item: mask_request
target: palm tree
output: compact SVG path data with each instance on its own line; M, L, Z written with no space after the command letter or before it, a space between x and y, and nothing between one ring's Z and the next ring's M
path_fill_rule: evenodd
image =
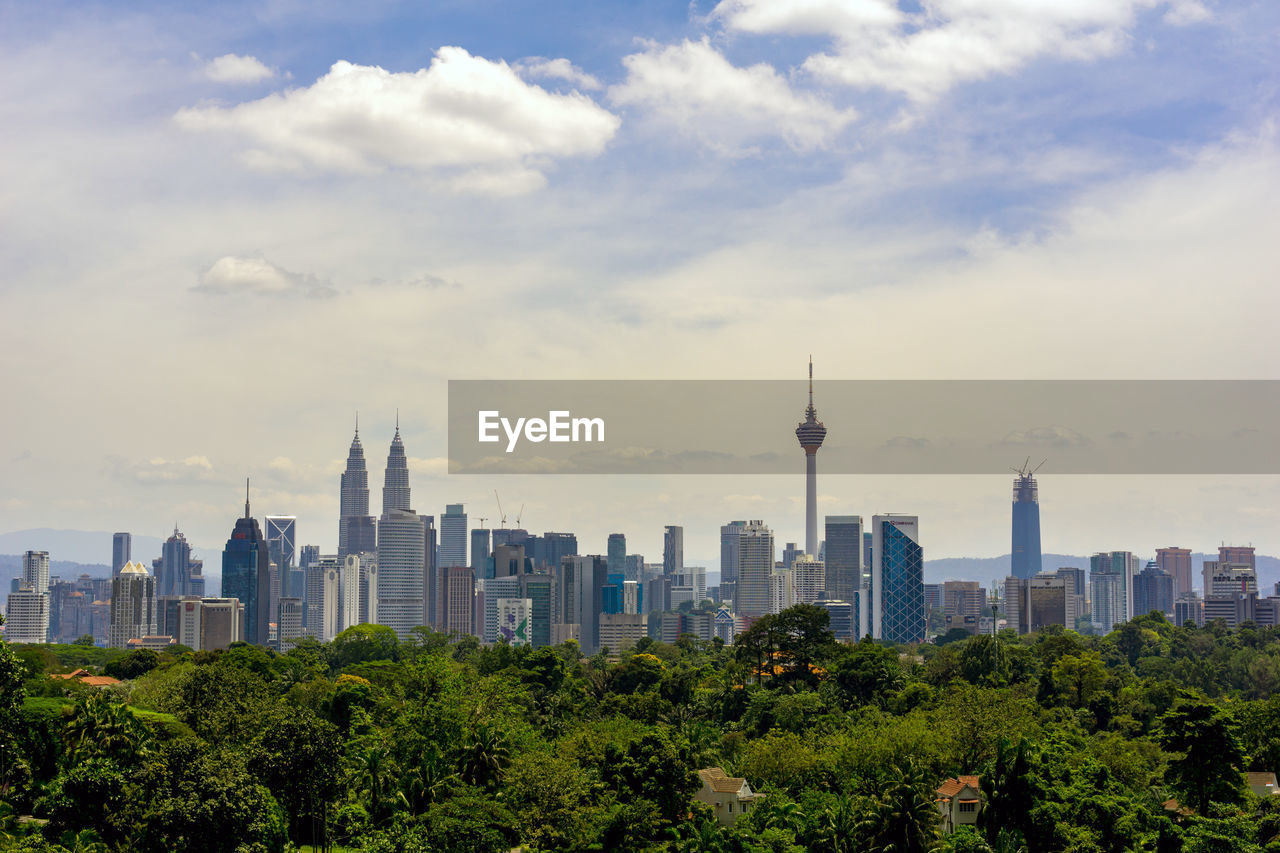
M929 790L930 786L913 763L903 766L890 768L890 782L859 823L859 834L865 842L864 849L874 853L928 853L938 848L938 827L940 816Z
M673 849L678 853L726 853L730 848L725 834L718 823L714 818L704 816L699 820L691 820L681 823L675 827L673 832L674 838Z
M67 760L71 765L90 757L104 757L130 762L142 756L149 750L151 739L150 733L125 704L111 702L105 695L96 693L88 696L70 710L63 734Z
M497 782L503 770L510 764L511 756L505 737L499 730L487 723L482 723L472 730L462 756L462 775L466 780L479 787L486 787L492 782Z
M384 746L376 744L368 747L356 756L354 771L355 783L367 790L369 801L369 815L376 824L383 818L387 790L390 785L392 770L389 752Z
M817 848L830 853L856 853L861 849L858 843L858 821L854 802L846 796L840 798L836 803L826 807L817 820L816 834Z
M432 804L441 799L457 776L449 771L446 764L436 749L432 746L423 756L416 768L407 775L400 793L401 801L412 814L421 814Z

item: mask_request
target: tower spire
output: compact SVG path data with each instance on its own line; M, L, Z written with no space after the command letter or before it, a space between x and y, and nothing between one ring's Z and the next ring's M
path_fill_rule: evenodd
M810 353L809 362L809 407L813 409L813 361L812 356Z
M355 434L358 438L359 426L359 421L358 410L356 410L355 415Z
M396 410L395 423L395 430L398 435L399 432L399 410L397 406Z
M251 516L250 512L249 489L249 479L247 476L246 481L246 490L245 513L245 518L250 518Z

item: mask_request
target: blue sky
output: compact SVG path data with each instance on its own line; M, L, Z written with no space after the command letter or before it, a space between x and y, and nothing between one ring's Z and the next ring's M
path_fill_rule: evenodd
M1275 2L953 0L895 5L891 0L725 0L721 3L452 3L0 4L0 333L9 356L0 392L31 415L0 424L0 529L51 526L165 532L176 514L198 543L226 537L244 473L256 475L264 512L299 514L303 538L332 548L337 476L354 408L366 411L368 455L379 463L392 411L401 408L421 511L454 501L487 502L494 486L523 494L538 529L577 528L589 542L621 528L656 552L664 523L684 522L693 555L713 557L716 527L729 518L764 517L784 541L800 537L799 482L638 479L586 485L529 478L492 482L444 476L444 384L449 378L774 377L797 375L811 350L830 377L1274 377L1279 166L1276 133L1280 8ZM1056 526L1046 523L1046 550L1070 552L1261 538L1280 505L1280 483L1255 477L1225 498L1218 484L1123 484L1106 479L1065 487ZM920 511L932 556L999 554L1007 547L1007 488L998 480L893 481L824 479L824 506L838 512ZM1146 489L1142 518L1112 522L1136 500L1132 488Z

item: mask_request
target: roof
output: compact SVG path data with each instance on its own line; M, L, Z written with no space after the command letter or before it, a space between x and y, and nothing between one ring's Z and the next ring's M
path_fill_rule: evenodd
M94 675L82 668L77 669L70 673L55 674L51 674L51 677L67 680L75 679L80 683L89 686L101 687L108 686L120 683L119 679L113 677L102 675Z
M975 790L980 790L980 777L976 775L964 775L948 779L937 789L938 798L943 799L950 799L967 787L971 787Z
M1257 772L1251 771L1245 773L1247 785L1252 787L1261 786L1277 786L1277 781L1276 773L1271 772Z
M120 570L119 574L137 574L148 575L149 573L143 564L135 561L132 561L125 564Z
M720 793L738 793L747 784L744 778L727 776L722 768L715 767L699 770L698 774L702 781L714 791Z

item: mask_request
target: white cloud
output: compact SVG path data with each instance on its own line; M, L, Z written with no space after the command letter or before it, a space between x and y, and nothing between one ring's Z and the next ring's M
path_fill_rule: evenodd
M824 147L856 117L852 110L837 108L815 95L796 91L773 67L763 63L747 67L735 67L705 39L666 46L651 44L645 51L623 58L628 74L626 81L610 89L610 99L617 104L642 108L664 123L672 125L711 148L728 153L745 153L753 141L781 135L793 149L804 150Z
M161 457L155 457L134 466L132 471L133 479L142 484L167 484L201 482L212 480L214 473L213 466L207 457L200 455L192 455L180 460L171 460Z
M1040 0L927 0L919 13L905 13L897 4L879 0L840 3L830 0L723 0L710 16L731 30L759 34L822 35L831 38L835 50L810 56L802 67L819 79L861 88L876 88L899 92L918 102L933 100L957 84L1013 72L1042 56L1071 61L1087 61L1118 53L1127 47L1139 11L1167 4L1167 23L1190 24L1210 17L1198 0L1086 0L1079 2L1044 2Z
M544 182L543 171L554 158L598 155L615 135L620 120L581 93L558 94L524 82L510 65L473 56L460 47L441 47L428 68L406 73L340 61L312 85L229 107L211 105L184 109L176 114L177 124L191 131L226 131L243 136L255 145L245 153L251 164L267 170L301 169L366 174L393 168L431 174L443 170L446 184L458 190L513 194L538 188Z
M597 90L603 88L598 79L575 66L566 58L547 59L540 57L531 57L517 64L517 70L528 77L554 79L560 79L586 90Z
M333 296L336 292L328 283L311 276L288 271L263 258L224 256L216 261L200 278L199 282L193 289L202 292L220 294L246 294L268 296L290 296L301 295L313 297Z
M244 56L233 54L225 54L209 61L204 67L204 73L207 78L215 82L233 84L252 84L275 77L277 72L253 56Z

